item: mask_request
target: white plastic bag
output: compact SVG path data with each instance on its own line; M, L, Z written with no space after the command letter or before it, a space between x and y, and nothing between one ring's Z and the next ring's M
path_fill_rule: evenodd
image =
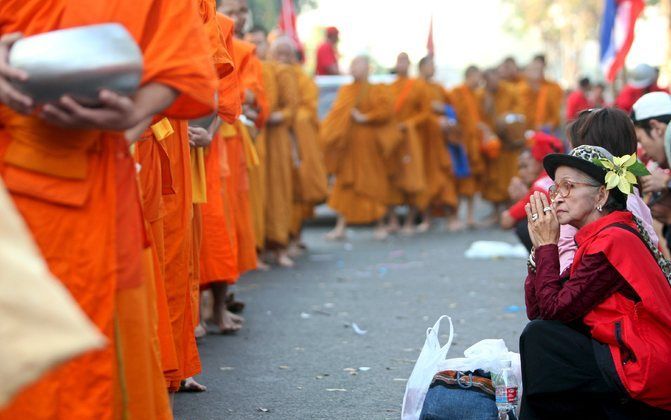
M463 371L474 371L478 369L491 372L498 372L502 368L501 363L505 360L510 360L512 364L512 371L516 378L519 385L518 394L520 398L523 392L522 385L521 362L520 355L514 352L510 352L502 339L485 339L475 344L464 351L464 358L453 358L441 361L438 365L435 373L446 370Z
M435 374L439 371L438 367L445 359L453 339L453 325L450 317L446 315L442 315L438 320L433 327L427 329L426 340L422 350L416 362L407 384L403 402L402 413L402 420L417 420L420 416L427 392ZM444 317L448 319L450 327L449 338L447 343L441 347L439 340L439 330L440 324Z
M526 259L528 256L528 252L524 246L520 244L514 245L505 242L493 241L477 241L472 243L468 250L465 251L465 257L469 259L488 259L515 258Z

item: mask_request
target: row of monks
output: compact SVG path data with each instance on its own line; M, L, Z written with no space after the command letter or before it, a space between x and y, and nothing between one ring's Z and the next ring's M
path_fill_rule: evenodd
M407 234L429 229L432 214L447 215L449 231L477 225L474 218L474 196L479 193L496 208L492 222L509 201L508 187L517 170L517 157L526 146L529 130L553 133L560 127L563 90L557 83L545 78L545 60L543 56L536 57L521 74L513 60L507 59L498 67L482 71L474 66L467 67L462 84L448 90L434 80L435 66L431 55L424 58L418 63L418 78L409 77L410 63L408 56L402 52L398 57L394 72L397 78L391 85L368 83L369 63L366 57L357 57L350 67L355 83L341 88L329 114L322 124L320 137L326 160L328 173L336 176L328 203L339 215L335 229L327 235L330 240L345 237L347 223L376 223L375 238L382 239L400 228L395 209L402 205L409 209L401 232ZM465 223L458 219L459 201L466 202L467 216Z
M102 91L100 108L85 108L69 98L38 108L7 83L15 75L3 61L0 68L0 175L49 267L108 341L106 347L69 361L21 392L0 414L0 419L171 419L170 393L182 388L201 389L192 377L202 371L195 335L204 333L203 318L211 318L218 332L236 332L245 320L232 313L243 306L232 299L229 289L245 273L260 267L259 252L268 250L280 265L292 266L287 249L300 242L301 225L324 200L341 216L329 239L342 238L347 223L378 223L380 238L388 232L384 219L395 206L406 205L425 216L442 207L452 212L461 196L470 201L478 191L495 204L507 200L506 185L520 147L507 141L500 123L506 114L524 115L525 129L557 129L561 91L543 77L543 63L531 64L526 78L500 80L504 68L482 72L469 67L464 84L448 92L433 80L433 60L427 56L419 65L420 78L408 78L410 62L403 54L397 64L398 79L392 86L368 84L369 61L361 56L351 65L355 82L342 88L321 128L317 116L318 88L297 63L292 42L280 37L269 45L264 31L243 32L248 11L245 0L223 0L217 12L215 0L118 0L114 2L7 0L0 2L0 47L5 54L17 32L27 36L65 28L108 22L121 22L136 40L144 55L142 86L132 99ZM211 307L201 311L202 291L210 293ZM493 139L500 136L500 151L488 155Z
M243 40L247 3L242 0L224 0L218 7L214 0L118 0L113 2L12 0L0 2L0 59L6 61L7 51L19 33L28 36L60 29L116 21L125 26L143 51L144 65L141 87L131 99L106 91L100 93L100 108L86 108L66 96L58 103L36 106L8 83L19 75L4 62L0 63L0 176L53 274L63 283L85 314L107 338L107 346L63 364L21 392L6 408L0 409L0 419L172 419L170 394L184 388L203 390L192 378L202 370L195 335L206 333L201 322L200 293L207 290L212 299L206 313L220 333L237 332L244 320L232 312L244 305L234 301L228 289L245 273L258 268L258 251L271 250L281 264L292 265L285 252L291 240L298 238L303 220L311 215L314 205L327 199L326 174L318 143L317 87L298 65L291 41L279 39L269 46L264 35L257 45Z

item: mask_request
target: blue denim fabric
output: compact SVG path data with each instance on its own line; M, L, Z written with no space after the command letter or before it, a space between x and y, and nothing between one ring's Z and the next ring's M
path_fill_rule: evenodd
M474 390L455 388L451 388L441 384L434 384L429 388L419 420L498 420L498 413L494 397Z

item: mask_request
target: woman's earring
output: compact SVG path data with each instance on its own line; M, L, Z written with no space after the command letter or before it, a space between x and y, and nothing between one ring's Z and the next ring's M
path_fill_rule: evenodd
M597 209L600 213L601 212L603 211L603 206L599 205L598 207L597 205Z

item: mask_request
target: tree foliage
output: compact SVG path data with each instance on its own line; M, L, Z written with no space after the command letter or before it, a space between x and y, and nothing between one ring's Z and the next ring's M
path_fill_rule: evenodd
M271 30L276 27L281 6L281 0L249 0L249 5L255 22L262 25L269 30ZM318 4L318 0L294 0L296 11L298 13L302 10L316 8Z

